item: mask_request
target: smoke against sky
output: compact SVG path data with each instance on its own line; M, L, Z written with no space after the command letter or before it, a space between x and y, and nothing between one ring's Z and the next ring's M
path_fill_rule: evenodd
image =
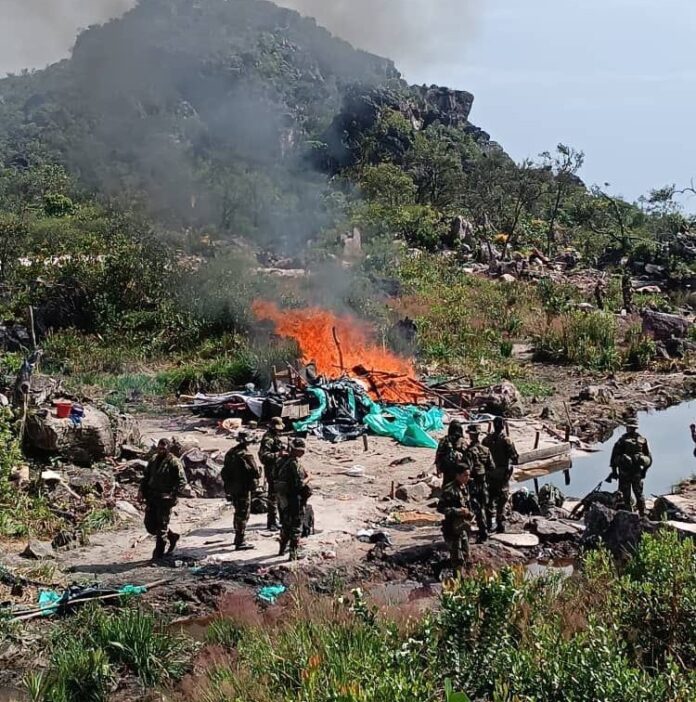
M10 72L18 72L25 68L40 68L66 57L74 43L79 30L93 24L101 23L122 14L135 4L135 0L0 0L0 76Z
M295 9L304 15L316 18L319 24L357 47L395 60L398 68L408 73L411 68L424 63L440 62L451 57L462 58L476 30L477 19L482 3L478 0L278 0L277 4Z

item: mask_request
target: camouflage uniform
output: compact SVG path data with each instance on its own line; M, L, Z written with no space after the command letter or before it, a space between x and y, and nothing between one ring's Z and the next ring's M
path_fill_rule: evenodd
M463 437L455 436L447 436L440 440L436 454L435 463L438 473L443 476L443 488L448 484L453 481L457 472L463 464L463 455L466 448L466 443Z
M285 549L289 544L291 560L297 556L302 528L303 514L308 496L307 473L301 466L299 458L291 455L281 459L274 476L277 495L281 526L280 541L280 554L285 553Z
M221 475L228 500L234 505L235 548L239 549L244 545L246 527L249 519L252 493L256 491L260 477L260 470L255 458L251 452L248 445L244 443L232 448L226 455Z
M464 462L471 472L471 481L469 489L471 508L474 513L479 531L479 540L485 540L488 536L486 513L488 505L488 491L487 476L496 470L489 449L477 442L467 447L464 453Z
M274 479L274 474L286 448L281 438L275 429L270 429L263 437L260 445L259 456L261 463L263 464L265 477L267 485L267 496L268 510L267 527L270 529L277 527L277 497Z
M164 553L167 538L175 543L179 537L169 529L172 508L176 505L178 497L187 485L187 481L181 461L169 452L163 455L157 454L149 462L146 468L141 482L140 491L146 504L144 522L147 532L156 537L156 545L153 557L160 558Z
M518 462L519 456L514 443L501 431L497 431L488 435L483 441L483 446L489 449L495 468L487 476L489 499L487 507L487 526L491 530L493 517L495 512L498 531L504 530L505 516L505 511L510 495L510 480L513 472L512 465Z
M611 458L611 466L614 478L618 476L619 490L622 496L625 510L632 511L632 500L631 493L635 494L638 512L641 516L645 514L645 502L643 489L645 475L648 469L652 464L652 458L647 440L637 432L627 432L618 441L614 447Z
M468 533L469 523L472 517L470 509L468 490L456 482L451 482L445 487L439 500L437 509L445 518L442 523L442 533L450 552L450 559L452 568L457 569L469 562L470 556ZM463 514L462 510L467 510Z

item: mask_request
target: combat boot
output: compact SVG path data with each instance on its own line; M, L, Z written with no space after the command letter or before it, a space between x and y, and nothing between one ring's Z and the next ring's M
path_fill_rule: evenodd
M286 552L286 551L288 544L288 540L285 536L284 538L281 534L279 552L278 556L283 556Z
M279 529L276 518L275 514L269 511L268 515L267 524L267 531L278 531Z
M155 548L153 552L152 559L154 561L158 561L162 559L165 552L166 542L164 538L158 536L156 542Z
M180 535L170 530L167 535L167 539L169 543L167 550L167 554L171 554L175 549L179 540L180 540Z

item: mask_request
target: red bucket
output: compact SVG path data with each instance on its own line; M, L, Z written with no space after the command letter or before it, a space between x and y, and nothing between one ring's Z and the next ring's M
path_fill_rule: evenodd
M56 410L56 414L57 418L65 419L69 417L72 409L72 402L68 401L61 402L55 402Z

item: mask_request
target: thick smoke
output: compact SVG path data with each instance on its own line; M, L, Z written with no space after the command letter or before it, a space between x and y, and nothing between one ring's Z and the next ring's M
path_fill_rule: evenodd
M408 69L426 62L439 62L446 58L463 52L476 24L477 13L476 8L477 0L276 0L277 4L297 10L304 15L313 17L334 34L348 41L356 47L393 59L399 68Z
M1 17L0 26L0 76L26 68L40 68L67 56L80 29L121 15L135 4L135 0L0 0Z

